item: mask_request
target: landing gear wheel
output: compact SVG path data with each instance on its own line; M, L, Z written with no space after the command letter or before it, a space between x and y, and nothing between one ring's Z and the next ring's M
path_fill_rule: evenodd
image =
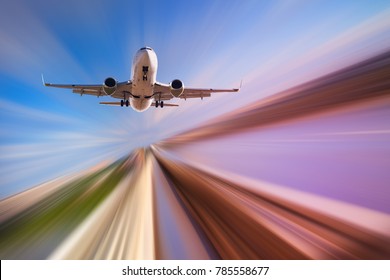
M120 103L121 107L123 107L124 103L124 101L122 99Z
M125 100L127 101L125 103L127 108L129 105L129 100Z
M159 105L159 101L155 101L155 106L157 109Z
M163 108L164 104L164 102L162 100L160 103L161 108Z

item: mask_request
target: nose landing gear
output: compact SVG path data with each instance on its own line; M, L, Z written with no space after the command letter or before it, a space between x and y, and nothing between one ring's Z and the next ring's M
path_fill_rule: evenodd
M150 66L144 66L142 67L143 75L143 81L147 81L147 75L149 67Z

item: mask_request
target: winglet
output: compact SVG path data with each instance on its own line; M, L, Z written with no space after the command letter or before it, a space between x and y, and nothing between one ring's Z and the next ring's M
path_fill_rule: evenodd
M42 83L44 86L48 86L50 84L45 82L43 74L41 74L42 82Z
M241 80L239 88L235 88L234 90L235 92L239 92L240 91L242 86L243 80Z

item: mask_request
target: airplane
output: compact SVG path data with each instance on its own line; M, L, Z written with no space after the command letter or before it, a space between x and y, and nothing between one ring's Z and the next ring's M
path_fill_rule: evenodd
M124 82L119 82L112 77L106 78L102 84L93 84L89 85L77 84L58 84L46 83L42 74L42 81L44 86L62 88L72 89L74 93L82 95L93 95L98 97L107 95L114 98L121 99L120 102L99 102L104 105L124 106L133 108L136 112L142 112L153 106L157 108L167 106L178 106L178 104L163 103L166 101L176 98L184 99L191 98L199 98L210 97L211 93L222 92L238 92L239 88L228 89L196 88L186 88L181 80L175 78L170 84L164 84L156 81L158 63L156 54L152 48L145 46L138 50L135 55L132 66L132 79Z

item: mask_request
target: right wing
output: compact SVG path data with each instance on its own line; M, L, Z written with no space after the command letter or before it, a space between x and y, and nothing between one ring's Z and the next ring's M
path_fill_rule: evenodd
M191 98L199 98L203 99L205 97L210 97L212 93L223 92L237 92L241 89L240 88L228 89L223 89L201 88L188 88L184 87L184 91L183 92L178 98L184 99ZM171 94L170 89L170 85L157 82L156 82L154 86L154 98L157 100L170 100L174 98L176 98Z

